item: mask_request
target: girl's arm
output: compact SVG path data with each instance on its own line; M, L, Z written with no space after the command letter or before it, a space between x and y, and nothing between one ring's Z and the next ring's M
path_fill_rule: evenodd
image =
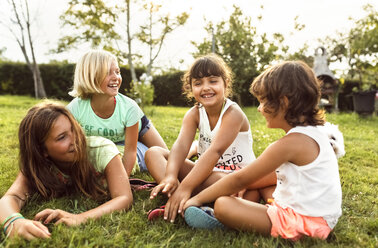
M184 179L181 183L179 187L172 196L166 206L165 215L164 217L171 220L171 223L175 218L177 213L182 212L184 204L190 197L194 189L206 180L210 175L215 165L224 152L233 142L240 131L242 125L245 117L239 108L232 106L223 115L222 123L210 146L206 151L198 160L196 165Z
M300 146L302 146L299 142L291 137L285 136L271 145L255 160L250 164L241 170L235 172L222 178L218 181L187 201L185 204L184 209L190 206L200 206L206 203L213 202L221 196L227 196L235 193L247 187L261 178L276 170L279 166L297 156L300 151Z
M108 164L105 170L105 174L108 186L110 193L112 199L97 207L88 211L78 214L72 214L59 209L55 210L50 209L46 209L42 211L35 216L35 220L43 220L45 224L55 220L57 224L64 223L70 226L77 225L86 222L90 218L97 218L109 213L113 212L117 210L123 210L127 209L132 205L133 199L128 177L126 172L122 164L120 156L115 156Z
M178 174L181 167L185 160L195 136L198 125L198 111L197 107L193 107L186 113L183 119L182 126L178 137L173 145L169 154L165 176L159 185L155 187L151 193L151 199L155 196L161 191L168 194L169 198L178 186Z
M126 127L125 132L125 141L124 154L122 158L122 161L128 175L129 177L132 171L136 160L137 148L138 135L139 131L138 126L138 121L135 125L128 127Z
M49 234L48 228L39 222L21 218L15 219L17 217L9 218L9 217L15 214L20 212L21 208L25 205L26 200L30 190L29 191L27 180L23 174L20 172L12 185L5 194L0 200L0 220L2 224L6 219L8 219L2 228L4 229L7 227L6 234L11 236L18 235L27 239L40 238L46 238L50 237L50 232Z

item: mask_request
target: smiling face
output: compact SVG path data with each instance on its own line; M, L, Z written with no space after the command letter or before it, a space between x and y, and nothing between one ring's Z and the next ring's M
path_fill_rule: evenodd
M120 69L117 62L113 60L111 63L109 71L102 83L101 82L100 88L104 93L110 96L116 96L118 93L120 86L122 82L122 78L120 73Z
M192 79L192 93L197 102L201 103L205 107L209 107L215 105L223 104L225 97L225 83L222 77L216 76L208 76L210 77L205 77L197 79Z
M55 122L52 126L45 142L46 154L44 155L50 157L59 168L63 170L68 169L70 165L74 162L75 158L74 140L73 129L72 125L70 121L66 116L62 114L57 118Z

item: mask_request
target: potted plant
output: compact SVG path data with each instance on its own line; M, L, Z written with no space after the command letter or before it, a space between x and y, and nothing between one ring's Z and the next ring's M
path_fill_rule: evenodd
M375 102L376 90L372 88L372 86L368 84L362 84L362 88L356 88L356 86L353 90L353 101L354 111L360 115L361 116L371 116L373 113L375 109Z
M378 11L370 4L364 6L366 16L356 20L353 28L348 32L338 33L338 37L327 39L331 44L331 49L329 49L335 61L337 61L348 64L348 68L345 74L348 80L358 80L358 85L353 90L352 96L353 96L354 111L361 115L371 115L374 111L374 101L378 84L378 46Z

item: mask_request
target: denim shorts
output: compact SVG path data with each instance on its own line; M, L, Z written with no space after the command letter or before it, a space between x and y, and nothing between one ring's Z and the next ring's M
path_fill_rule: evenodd
M140 171L148 171L147 168L144 158L145 158L145 154L148 149L148 147L139 141L137 143L137 160L139 167ZM141 125L142 123L141 130L139 131L138 140L140 140L150 128L151 127L151 123L149 119L144 115L141 119ZM119 142L117 142L116 145L119 145L124 146L125 144L124 140Z
M139 140L141 139L150 128L151 127L151 123L149 119L148 119L145 114L141 119L141 128L139 132L138 139Z

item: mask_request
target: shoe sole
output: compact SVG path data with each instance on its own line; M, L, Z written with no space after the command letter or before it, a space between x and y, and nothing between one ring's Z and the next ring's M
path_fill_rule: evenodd
M208 229L223 228L224 228L224 225L215 218L206 213L205 211L197 207L191 207L187 208L184 215L186 223L190 226L194 228Z

